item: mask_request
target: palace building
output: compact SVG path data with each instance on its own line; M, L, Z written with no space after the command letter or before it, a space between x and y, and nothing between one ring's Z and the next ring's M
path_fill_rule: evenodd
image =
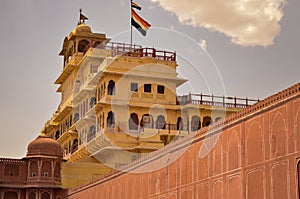
M22 159L0 158L0 199L57 199L68 198L72 199L87 198L154 198L158 199L225 198L299 198L300 118L300 84L295 85L262 101L244 98L196 94L179 95L176 90L189 80L179 77L176 53L137 45L112 42L105 34L93 33L90 27L81 19L74 30L65 38L59 55L63 58L62 70L55 82L59 86L57 90L61 95L61 101L53 116L46 122L40 136L29 144L26 157Z
M141 157L145 154L161 149L173 140L187 135L213 123L247 106L257 100L242 99L238 98L198 94L190 94L183 96L177 96L176 89L188 80L178 77L177 68L176 53L129 44L111 42L105 34L93 33L90 27L81 20L74 30L64 39L60 54L63 58L63 70L55 82L59 87L57 91L61 93L61 101L58 108L52 117L46 124L42 131L59 142L64 150L64 157L67 161L62 170L62 182L67 187L74 187L106 173Z

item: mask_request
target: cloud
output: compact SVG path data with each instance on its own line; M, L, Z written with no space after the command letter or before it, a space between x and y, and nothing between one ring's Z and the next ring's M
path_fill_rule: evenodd
M233 43L244 46L268 46L273 44L276 36L279 35L281 28L279 23L283 16L283 12L282 10L286 0L232 0L228 1L224 0L187 0L183 1L165 0L150 0L153 2L157 2L166 10L177 15L178 19L182 24L195 26L196 27L202 27L214 31L218 31L223 33L230 38Z

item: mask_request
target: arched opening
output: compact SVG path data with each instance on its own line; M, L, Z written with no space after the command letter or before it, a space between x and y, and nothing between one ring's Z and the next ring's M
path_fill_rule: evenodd
M75 91L76 93L79 92L81 84L81 82L78 78L75 83Z
M112 80L110 80L108 86L108 95L115 95L115 82Z
M108 114L107 119L107 127L112 128L116 127L115 126L115 121L114 114L111 110Z
M74 123L76 123L79 119L79 113L75 113L74 116Z
M18 199L18 193L13 191L6 191L4 194L4 199Z
M60 163L57 162L55 165L54 172L54 177L56 178L60 178Z
M183 129L183 122L181 117L178 117L177 120L177 130L182 131Z
M38 174L38 165L36 161L31 161L30 164L30 177L36 177Z
M73 118L71 114L69 117L69 126L70 128L73 124Z
M58 129L55 134L55 139L57 140L60 136L60 131Z
M41 199L50 199L50 194L47 192L43 192L41 195Z
M95 97L91 97L90 102L90 108L93 108L96 104L96 98Z
M141 127L144 128L153 128L153 119L152 115L148 114L144 114L142 117L140 124Z
M52 175L52 167L50 162L49 161L45 161L42 163L41 174L43 177L51 177Z
M203 127L208 126L211 124L212 124L212 120L211 117L207 116L206 115L203 119L203 124L202 122L203 126L202 124Z
M81 40L80 42L79 40L78 47L78 52L86 52L89 46L89 42L86 40Z
M74 139L72 144L72 148L71 152L73 153L73 152L77 151L78 147L78 139Z
M135 113L131 113L129 121L129 129L132 130L138 130L139 122L138 115Z
M200 129L201 127L200 117L195 115L192 117L191 125L191 129L192 131L196 131Z
M156 129L165 129L166 127L165 117L163 115L159 115L157 118L156 123Z
M87 136L87 142L88 142L93 139L96 135L96 127L95 126L91 126Z
M28 195L28 199L36 199L36 192L35 191L31 191Z

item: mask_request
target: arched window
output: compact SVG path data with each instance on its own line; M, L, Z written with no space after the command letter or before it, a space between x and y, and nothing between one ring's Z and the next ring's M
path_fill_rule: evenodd
M115 121L114 114L111 110L108 114L107 119L107 127L112 128L116 127L115 126Z
M41 195L41 199L50 199L50 193L46 192L43 192Z
M71 150L72 153L76 151L78 148L78 139L74 139L72 145L72 152Z
M49 161L45 161L42 163L41 174L43 177L51 177L52 175L52 167L50 162Z
M156 129L165 129L166 128L165 125L166 127L165 117L163 115L159 115L157 118L156 123Z
M108 86L108 95L115 95L115 82L112 80L110 80Z
M4 197L2 198L7 199L18 199L18 193L13 191L7 191L4 193Z
M79 119L79 113L75 113L74 116L74 123L76 123Z
M36 191L31 191L28 195L28 199L36 199Z
M181 117L178 117L177 122L177 130L178 130L182 131L183 129L183 122Z
M89 42L86 40L81 40L80 42L79 40L78 48L78 52L86 52L89 46Z
M71 127L73 123L73 119L71 114L69 117L69 127Z
M132 130L138 130L139 122L138 115L136 113L132 113L130 116L129 123L129 129Z
M56 178L60 178L60 171L61 171L60 167L60 163L57 162L55 165L54 172L54 177Z
M55 139L57 140L60 136L60 131L58 129L55 134Z
M88 142L93 139L96 135L96 127L95 126L91 126L87 136L87 142Z
M212 120L211 117L207 116L206 115L203 119L203 127L208 126L211 124L212 124Z
M78 78L75 83L75 91L76 93L79 92L81 84L81 82Z
M37 161L31 161L30 164L30 176L32 177L36 177L38 174L38 166Z
M191 129L192 131L196 131L200 129L201 127L201 125L199 116L193 116L192 118L191 125Z
M91 97L90 102L90 108L91 108L95 107L93 106L96 105L96 98L95 97Z
M140 125L142 128L153 128L153 119L152 115L148 114L144 114L142 117Z

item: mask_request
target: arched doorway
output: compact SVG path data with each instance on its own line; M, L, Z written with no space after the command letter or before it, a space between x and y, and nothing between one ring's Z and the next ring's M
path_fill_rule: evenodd
M73 153L74 152L78 149L78 139L74 139L72 144L72 148L71 152Z
M96 98L95 97L91 97L90 102L90 108L93 108L96 104Z
M80 42L79 40L78 47L78 52L86 52L86 50L87 50L89 46L89 42L86 40L81 40Z
M207 116L206 115L203 119L203 126L202 124L203 127L208 126L211 124L212 124L212 120L211 117Z
M183 129L183 122L181 117L178 117L177 120L177 130L182 131Z
M132 130L138 130L139 122L138 115L135 113L131 113L129 121L129 129Z
M112 80L110 80L108 86L108 95L115 95L115 82Z
M47 192L43 192L41 195L41 199L50 199L50 194Z
M142 117L140 125L142 128L153 128L153 116L149 114L144 114Z
M191 125L191 129L192 131L196 131L200 129L201 127L200 117L195 115L192 117Z
M93 139L96 135L96 127L95 126L91 126L87 136L87 142L88 142Z
M166 127L165 117L163 115L159 115L157 118L156 123L156 129L165 129Z
M105 125L109 128L112 128L112 130L115 126L115 121L114 114L111 110L108 114L107 119L107 125Z

